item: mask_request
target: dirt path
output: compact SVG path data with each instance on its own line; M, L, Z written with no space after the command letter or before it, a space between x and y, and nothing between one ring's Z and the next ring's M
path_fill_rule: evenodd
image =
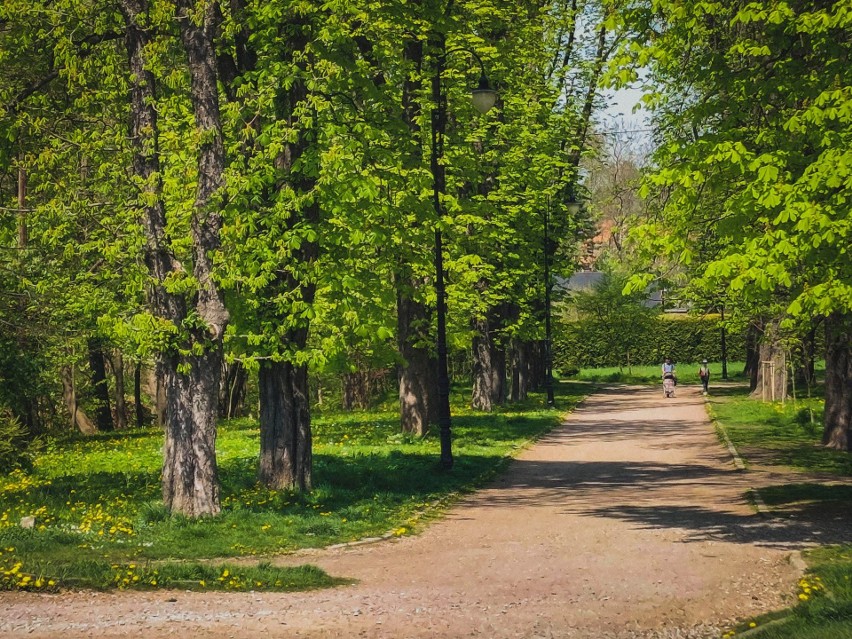
M184 635L188 637L423 637L548 638L717 637L729 621L780 607L789 602L799 571L790 560L791 552L811 541L796 529L757 516L743 498L749 476L735 471L728 453L717 441L697 391L681 388L674 400L664 400L657 389L621 387L593 395L556 431L520 456L501 479L467 498L420 535L374 545L320 552L309 557L283 557L280 563L315 563L334 575L358 579L357 585L319 592L291 594L145 593L34 595L0 593L0 634L5 637L107 637Z

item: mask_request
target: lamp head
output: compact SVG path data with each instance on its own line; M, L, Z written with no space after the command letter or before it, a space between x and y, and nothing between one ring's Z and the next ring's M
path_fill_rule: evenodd
M581 204L572 193L566 203L567 212L573 216L578 214L582 208L582 204Z
M496 103L498 95L497 91L491 87L484 73L480 77L478 87L472 91L472 101L473 105L480 113L484 114L494 107Z

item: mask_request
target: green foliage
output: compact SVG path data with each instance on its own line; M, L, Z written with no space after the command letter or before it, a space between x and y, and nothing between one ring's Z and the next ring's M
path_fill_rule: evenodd
M34 442L31 435L10 410L4 408L0 404L0 468L11 470L24 468L29 469L32 463L32 458L38 442Z
M635 60L649 63L648 85L656 93L651 100L662 142L655 157L656 168L648 177L645 194L659 197L661 216L634 233L653 272L661 275L676 270L688 274L693 295L722 302L746 317L769 311L796 321L852 310L852 276L850 211L852 152L852 69L846 62L850 54L848 6L842 2L718 2L666 0L654 3L654 16L640 9L631 16L639 33L657 20L667 26L649 41L634 41Z
M621 335L613 335L613 330L607 323L606 317L560 322L554 332L553 354L555 366L564 371L579 368L610 366L625 368L629 365L639 365L659 364L668 356L676 363L700 362L703 358L716 362L721 361L721 328L718 318L671 315L650 316L650 321L637 322ZM745 361L745 338L741 332L725 334L729 361Z

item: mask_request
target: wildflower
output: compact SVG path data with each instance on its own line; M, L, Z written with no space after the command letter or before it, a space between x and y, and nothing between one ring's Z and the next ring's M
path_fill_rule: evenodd
M753 621L749 623L749 628L755 628L757 624Z

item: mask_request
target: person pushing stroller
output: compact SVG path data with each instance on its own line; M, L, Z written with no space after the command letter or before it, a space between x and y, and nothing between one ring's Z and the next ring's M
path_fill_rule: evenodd
M661 367L664 393L665 398L674 397L674 391L676 383L675 367L671 359L667 357Z

